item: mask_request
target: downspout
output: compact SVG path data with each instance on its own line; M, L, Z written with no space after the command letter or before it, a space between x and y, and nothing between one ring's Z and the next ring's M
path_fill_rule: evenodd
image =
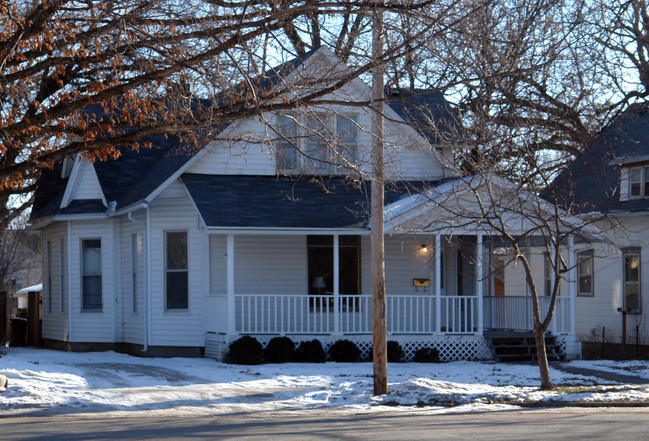
M150 273L149 267L150 255L149 257L150 249L150 233L151 229L150 218L150 207L148 202L144 202L146 213L146 221L142 221L132 218L132 212L128 212L127 216L130 221L140 224L145 224L145 232L144 237L146 248L144 255L144 269L145 291L144 289L145 299L143 305L145 309L144 314L145 321L144 328L144 342L142 352L148 352L149 342L150 304L150 281L149 277Z

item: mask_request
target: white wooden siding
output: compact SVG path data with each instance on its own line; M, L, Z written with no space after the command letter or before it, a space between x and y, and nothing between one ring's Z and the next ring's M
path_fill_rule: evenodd
M234 287L235 293L251 294L295 294L304 295L308 294L306 236L280 235L269 236L259 235L244 236L240 235L234 237L234 257Z
M204 300L209 288L204 275L204 262L207 257L204 244L205 238L203 233L199 228L199 217L182 184L174 182L153 201L151 205L151 326L151 340L149 344L153 346L204 346L205 340L203 320ZM165 276L165 235L166 231L186 231L188 235L188 310L166 311Z
M210 235L209 238L209 272L210 288L209 293L216 295L225 295L227 292L227 255L226 242L227 240L225 235Z
M81 159L75 181L71 183L73 187L71 190L70 201L88 199L103 199L103 193L96 172L92 163L86 159Z
M122 341L137 344L144 344L145 308L145 257L144 252L145 216L143 210L129 220L126 216L121 218L121 265L120 270L122 274L121 299L121 323L117 323L121 329ZM135 300L136 310L133 306L134 299L133 290L133 240L134 234L136 239L135 265L136 271L136 293L137 297Z
M276 175L275 152L271 146L278 135L264 125L257 117L232 124L219 135L219 140L206 147L207 152L202 158L189 168L188 173L207 174L257 175ZM391 109L387 108L385 126L386 139L385 162L385 171L387 179L404 179L415 180L438 179L445 175L445 171L427 141L423 138ZM371 128L371 116L369 112L358 107L333 106L325 107L312 106L311 111L316 113L325 112L342 114L351 113L358 113L359 135L359 157L364 159L359 168L367 173L371 170L370 153L372 145ZM358 83L346 87L323 99L342 100L349 100L350 96L362 96L369 94L369 89L365 86L363 91L351 90L359 87ZM275 118L271 113L264 117L271 124L275 124ZM347 173L342 169L338 173Z
M47 294L49 288L48 284L47 269L47 244L43 249L43 281L42 330L44 338L63 341L68 339L68 301L67 297L69 294L68 284L67 241L67 225L64 223L56 223L44 229L42 233L43 244L51 243L51 269L52 295L51 299L52 303L51 312L49 312ZM63 312L61 312L60 303L61 299L60 284L60 250L61 238L63 241L63 248L64 260L63 264L64 274L64 297L65 303Z
M72 265L70 269L71 278L69 282L72 307L72 342L115 342L114 318L116 299L116 288L113 269L114 255L114 249L111 236L109 219L104 221L86 221L72 222L71 229L71 244L70 254ZM82 311L81 286L81 239L101 239L102 297L102 308L100 312Z
M629 167L622 167L620 170L620 181L619 185L620 185L619 189L620 201L627 201L629 198Z

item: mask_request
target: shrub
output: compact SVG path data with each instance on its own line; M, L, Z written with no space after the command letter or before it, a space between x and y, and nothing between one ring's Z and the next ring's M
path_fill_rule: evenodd
M230 344L228 353L225 359L226 363L249 365L262 364L262 346L254 337L248 336L244 336Z
M289 337L274 337L269 342L267 346L263 351L265 360L270 363L285 363L294 361L295 355L295 344Z
M331 359L336 362L355 362L359 361L360 356L361 352L355 343L348 340L339 340L330 347L328 352Z
M313 363L324 363L326 360L326 354L320 341L315 339L310 341L305 341L300 344L295 351L295 357L296 361L300 362Z
M394 341L387 341L387 356L389 362L401 362L403 357L403 350L401 346L398 342Z
M415 353L413 361L423 363L435 363L440 361L439 357L439 353L437 349L428 347L419 348Z

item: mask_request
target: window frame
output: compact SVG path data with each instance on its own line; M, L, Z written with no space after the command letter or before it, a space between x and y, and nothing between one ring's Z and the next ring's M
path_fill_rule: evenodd
M360 131L358 126L359 112L313 112L305 114L290 113L276 113L276 131L279 137L275 142L275 163L277 171L287 174L299 173L330 174L344 167L357 165L359 161ZM353 142L342 142L343 137L339 131L339 122L343 118L354 122L351 127L355 127ZM295 165L289 168L279 162L285 155L279 152L287 150L292 149L296 156L290 162ZM279 121L285 122L290 121L295 130L290 136L294 136L293 143L290 137L285 137L286 126ZM324 158L318 158L314 153L324 148ZM320 146L319 150L313 146Z
M649 197L649 165L645 164L628 168L627 178L628 190L628 199L640 199ZM636 186L638 192L634 193L634 185ZM637 177L637 179L633 178Z
M102 241L101 237L95 237L93 238L81 238L80 248L81 252L81 308L81 313L99 313L103 312L103 262ZM92 273L86 274L85 270L84 249L84 242L99 241L99 273ZM84 281L84 277L99 277L99 290L100 306L97 308L86 307L86 291Z
M576 257L577 269L577 296L582 297L594 297L595 289L594 283L596 278L594 277L595 271L595 261L594 250L591 249L578 252ZM582 264L586 259L590 259L590 274L582 274ZM582 291L582 278L587 278L588 276L590 279L590 291Z
M189 311L189 234L187 230L168 230L164 232L164 281L165 303L165 312L185 312ZM174 268L170 269L168 266L169 262L169 234L185 234L185 257L186 263L185 268ZM169 274L181 274L186 273L185 284L185 297L186 307L169 307Z
M642 275L641 270L642 266L641 253L641 248L636 247L622 248L622 284L623 306L624 310L628 313L635 314L642 314ZM635 257L637 257L637 280L628 281L627 278L629 274L627 270L627 258ZM628 293L627 288L631 285L636 285L637 291L637 308L632 309L628 306L627 301Z

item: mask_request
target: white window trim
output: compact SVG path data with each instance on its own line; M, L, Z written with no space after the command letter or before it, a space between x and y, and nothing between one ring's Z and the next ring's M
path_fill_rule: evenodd
M164 309L165 313L186 313L190 310L189 303L190 305L189 284L189 234L188 230L165 230L164 233L164 295L165 293L164 302ZM187 272L187 308L168 308L167 275L168 272ZM187 267L184 269L173 269L171 270L167 268L168 244L167 239L169 233L185 233L187 240Z
M580 297L594 297L595 293L595 258L593 250L584 250L577 253L577 295ZM581 275L581 262L583 257L591 259L591 273L586 275ZM580 281L582 276L591 278L591 293L582 293L581 289L581 285Z
M630 167L627 170L626 176L627 182L627 196L629 200L636 199L643 199L649 197L645 194L649 191L649 165L640 165L642 166ZM631 177L634 171L639 171L640 180L639 185L639 194L635 196L632 192L632 183Z
M324 126L330 126L330 134L316 134L327 140L327 146L331 140L331 134L338 137L338 117L353 118L356 125L356 143L344 144L347 148L354 148L355 163L360 163L360 139L359 114L354 112L316 112L307 114L285 113L279 114L290 119L296 124L296 140L284 138L282 133L277 133L279 139L275 141L276 148L275 153L276 168L282 173L288 174L303 173L327 175L337 173L341 168L350 167L345 161L344 151L339 152L327 147L327 158L322 161L310 158L307 151L308 137L312 132L307 125L307 118L313 116L324 122ZM296 151L296 163L294 168L280 167L278 156L280 147L292 146ZM277 130L280 130L279 115L275 119ZM323 164L323 168L316 168L314 164Z
M103 313L103 292L104 294L103 284L104 280L103 275L103 241L101 237L86 237L80 238L79 249L81 258L80 260L81 292L80 305L82 313ZM83 279L84 275L83 260L83 241L90 241L93 240L100 240L100 273L98 274L101 278L101 307L92 309L88 308L84 308L84 302Z
M642 314L642 269L641 248L633 248L626 248L622 250L622 287L623 305L627 313L636 314ZM637 256L638 260L638 279L637 283L638 293L638 308L633 310L629 310L626 304L626 287L627 283L635 283L626 281L626 256Z

